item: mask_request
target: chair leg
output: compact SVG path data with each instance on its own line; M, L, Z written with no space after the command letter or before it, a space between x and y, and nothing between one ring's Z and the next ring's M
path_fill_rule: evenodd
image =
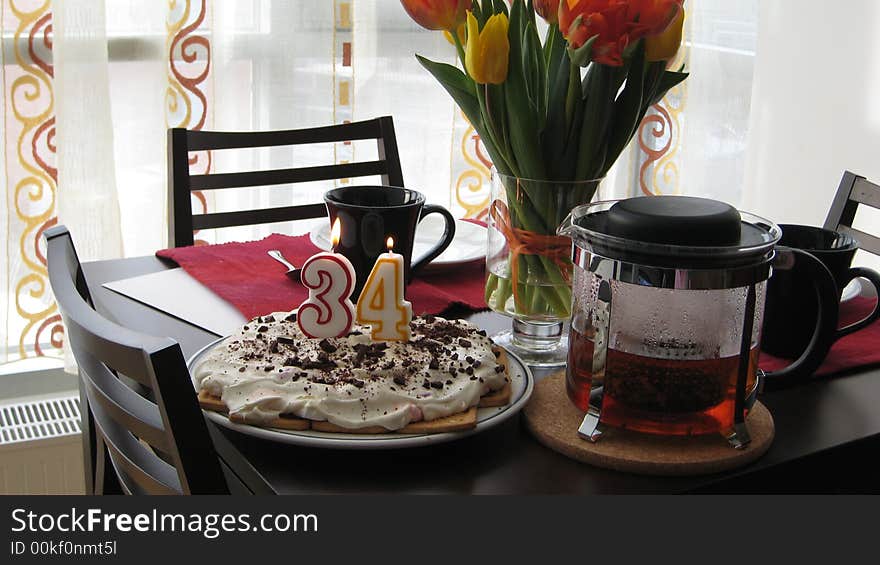
M84 483L84 491L86 495L91 495L95 494L96 460L96 433L92 416L88 404L87 398L80 380L80 401L81 423L81 434L83 457Z
M95 495L115 495L124 493L112 463L109 452L105 445L102 437L98 433L96 448L96 463L94 483L95 485Z

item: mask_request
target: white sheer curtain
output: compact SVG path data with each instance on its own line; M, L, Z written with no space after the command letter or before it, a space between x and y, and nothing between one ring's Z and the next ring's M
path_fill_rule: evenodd
M877 181L880 177L880 107L876 93L880 91L880 37L876 32L880 24L880 3L872 0L849 0L844 3L806 2L795 0L776 0L760 3L758 55L756 60L743 206L780 222L822 225L844 169ZM856 219L858 228L875 234L880 233L880 212L863 206ZM857 256L856 263L880 266L880 261L867 254Z
M393 114L406 183L459 215L478 216L485 203L489 165L454 103L413 58L415 53L452 63L455 51L442 35L421 29L408 18L396 0L53 0L2 0L4 161L0 175L6 194L0 227L5 253L0 256L0 363L58 353L59 322L46 281L38 234L55 220L71 227L83 260L150 254L166 244L165 132L167 127L250 130L308 127ZM880 108L872 96L880 81L875 29L880 20L880 5L870 0L849 0L845 9L817 0L687 0L688 22L681 60L693 74L654 113L607 180L607 195L688 194L716 197L779 221L820 223L844 168L880 180L880 161L874 156L880 140ZM369 143L200 156L196 166L215 172L248 167L277 167L369 158L376 150ZM332 183L318 183L289 190L259 189L246 195L207 195L204 202L211 211L317 200ZM257 238L271 230L290 231L291 225L241 230L202 236L208 241Z
M99 0L55 0L53 4L53 53L56 133L54 142L61 150L57 152L58 187L57 213L74 235L81 260L117 257L122 254L122 234L117 193L113 124L110 109L111 105L104 2Z

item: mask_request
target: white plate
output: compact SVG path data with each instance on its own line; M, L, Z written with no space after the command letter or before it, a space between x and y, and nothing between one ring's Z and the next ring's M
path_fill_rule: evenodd
M477 412L477 424L475 428L466 431L431 434L354 434L319 432L310 430L296 431L268 428L264 428L231 422L225 415L215 412L204 410L205 415L218 425L255 437L281 443L303 446L336 449L378 450L417 447L447 442L463 438L489 429L505 421L520 411L531 396L534 385L532 374L526 365L516 356L508 352L509 366L509 376L511 380L511 400L508 405L501 407L480 408ZM211 343L194 354L187 363L191 371L200 358L225 337Z
M846 286L842 292L841 302L844 302L856 297L861 293L862 287L860 282L858 279L854 279Z
M461 220L456 220L456 232L452 242L449 247L429 264L426 268L444 268L477 261L484 260L486 255L486 228L479 225ZM443 217L438 214L429 214L418 225L416 231L412 258L414 262L427 253L441 238L445 225ZM324 222L312 229L309 235L312 243L319 248L326 251L331 248L330 233L330 227L328 222Z

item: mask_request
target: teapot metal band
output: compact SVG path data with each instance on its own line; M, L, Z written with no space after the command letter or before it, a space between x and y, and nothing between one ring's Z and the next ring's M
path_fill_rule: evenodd
M613 280L629 284L659 288L686 290L713 290L745 287L767 280L770 276L774 254L771 252L759 263L725 269L684 269L649 266L607 258L573 245L572 254L572 262L577 266L587 271L596 273L606 280Z

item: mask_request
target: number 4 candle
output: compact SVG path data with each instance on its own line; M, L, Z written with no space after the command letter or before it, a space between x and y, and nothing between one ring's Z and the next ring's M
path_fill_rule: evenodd
M347 335L351 329L354 319L354 306L349 298L354 289L356 277L354 267L347 258L340 254L329 252L323 252L312 256L304 263L301 273L301 283L309 289L308 299L301 304L297 314L297 323L304 334L311 338L341 337ZM331 228L331 237L333 248L337 245L340 235L340 223L338 217Z
M398 341L408 341L411 337L410 323L412 319L411 303L404 300L404 263L403 256L392 252L394 241L392 237L388 237L387 242L388 252L379 256L368 278L357 303L357 319L359 323L371 325L371 337L375 340Z

